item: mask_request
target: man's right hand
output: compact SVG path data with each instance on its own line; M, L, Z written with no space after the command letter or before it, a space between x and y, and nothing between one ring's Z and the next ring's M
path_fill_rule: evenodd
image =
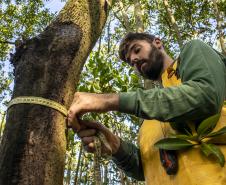
M73 127L74 131L79 131L81 125L79 124L78 119L84 114L90 112L98 112L117 111L119 106L119 95L117 94L100 94L90 93L80 92L76 92L74 95L74 99L69 109L67 119L68 117L68 121L69 127Z
M111 148L111 151L107 148L105 144L102 143L101 146L102 154L106 154L111 155L115 154L118 150L120 145L120 138L112 133L111 131L101 124L97 122L81 120L80 123L82 126L81 130L77 133L78 135L81 139L84 147L87 152L91 152L91 153L95 152L94 139L98 130L100 132L106 137L106 141L107 141Z

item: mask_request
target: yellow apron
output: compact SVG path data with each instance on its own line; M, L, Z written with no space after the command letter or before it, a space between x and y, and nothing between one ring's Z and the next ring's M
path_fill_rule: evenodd
M139 142L141 153L142 162L145 176L145 181L147 185L226 185L226 167L221 167L216 161L207 159L201 152L199 148L192 148L185 151L178 151L179 169L176 175L167 175L164 168L162 166L160 161L159 152L158 148L154 147L155 143L164 137L163 132L167 137L167 133L173 132L168 123L162 123L156 120L145 120L142 125L139 132ZM175 75L175 73L170 73L168 69L162 76L163 87L175 86L181 84L181 82ZM214 130L218 130L226 125L226 108L225 105L222 109L220 120ZM219 147L226 157L226 146L223 145ZM176 70L176 62L173 66L174 71Z

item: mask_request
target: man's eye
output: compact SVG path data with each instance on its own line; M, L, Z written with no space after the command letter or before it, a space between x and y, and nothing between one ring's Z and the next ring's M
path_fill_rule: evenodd
M138 52L139 54L140 49L141 48L135 48L134 52L137 54Z

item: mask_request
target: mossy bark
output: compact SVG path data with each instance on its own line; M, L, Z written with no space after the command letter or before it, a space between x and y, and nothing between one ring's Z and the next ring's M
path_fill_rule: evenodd
M68 108L72 100L82 67L90 52L100 35L106 20L108 4L103 0L88 0L84 1L78 0L69 0L63 9L57 17L40 35L25 42L18 48L12 60L14 66L15 84L13 92L13 98L20 96L34 96L46 98L53 100L64 105ZM7 119L2 142L0 148L0 185L62 185L63 181L64 165L65 161L66 143L65 131L66 127L65 122L65 117L60 113L50 108L37 105L27 104L19 104L12 107L8 110Z

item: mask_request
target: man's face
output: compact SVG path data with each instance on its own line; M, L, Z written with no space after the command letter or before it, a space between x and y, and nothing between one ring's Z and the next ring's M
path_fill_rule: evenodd
M145 40L135 40L130 43L126 57L127 60L129 64L135 68L141 75L149 79L154 80L158 80L163 69L163 65L164 57L161 51L156 47L152 44L148 42Z

